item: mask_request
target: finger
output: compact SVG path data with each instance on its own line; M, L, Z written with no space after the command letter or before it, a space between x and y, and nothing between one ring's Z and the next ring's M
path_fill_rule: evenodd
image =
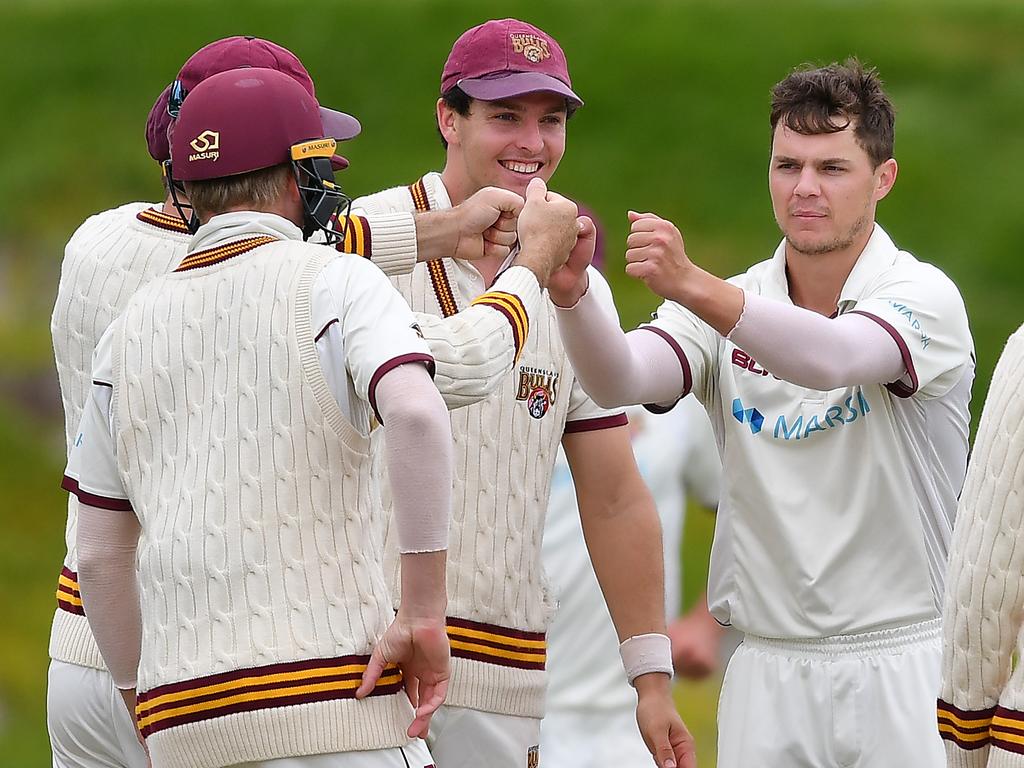
M656 240L656 233L650 232L631 232L627 237L626 245L628 249L644 248L653 245Z
M695 743L693 738L683 723L681 721L670 724L669 739L672 749L674 758L679 768L697 768L697 761Z
M491 227L483 232L483 237L486 242L510 248L516 243L518 236L513 224L512 229L508 230Z
M526 192L526 201L539 198L541 200L546 200L547 188L543 180L539 177L533 177L529 183Z
M426 684L421 681L419 687L419 704L415 709L415 716L407 732L410 738L428 735L431 717L443 703L447 694L448 681L444 679L441 683L433 684Z
M362 698L372 692L384 669L386 663L379 646L374 648L366 669L363 674L360 685L355 694L357 699Z
M592 219L587 216L580 216L577 218L578 230L578 238L588 238L596 236L596 227Z
M518 218L518 214L513 212L506 211L502 211L497 220L492 224L491 229L495 229L501 231L515 232Z
M677 764L675 753L672 745L670 742L668 729L664 729L653 735L652 740L654 748L653 752L656 764L661 768L676 768Z
M627 263L625 270L626 275L633 278L645 281L650 277L652 271L650 265L645 262L639 262L635 263Z
M645 217L632 222L630 228L630 232L650 232L657 231L665 226L668 222L662 219L654 217Z
M485 241L484 240L482 256L486 258L507 259L512 250L510 247Z
M521 211L525 203L523 197L512 191L499 188L496 188L499 194L496 201L497 205L503 216L508 215L514 219Z
M647 212L638 212L630 210L627 213L628 222L632 223L644 219L659 219L660 217L653 213Z

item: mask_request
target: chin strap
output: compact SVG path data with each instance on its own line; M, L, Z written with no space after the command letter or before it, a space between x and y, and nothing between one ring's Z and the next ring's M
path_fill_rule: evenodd
M166 186L170 193L175 208L191 234L195 234L201 224L191 204L187 200L182 182L174 179L171 159L162 162L162 170Z

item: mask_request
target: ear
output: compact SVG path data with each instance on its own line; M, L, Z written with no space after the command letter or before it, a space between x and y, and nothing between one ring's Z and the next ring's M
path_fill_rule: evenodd
M436 106L436 115L438 127L442 136L449 145L454 144L458 144L458 138L457 119L459 116L457 112L446 104L443 99L438 99Z
M877 176L875 199L880 200L886 196L894 185L898 172L898 166L895 158L890 158L881 164L876 170L876 178Z

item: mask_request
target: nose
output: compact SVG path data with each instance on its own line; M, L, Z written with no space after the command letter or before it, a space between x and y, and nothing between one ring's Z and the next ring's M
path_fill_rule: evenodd
M534 120L524 120L521 124L520 130L517 136L517 143L519 148L532 154L536 154L540 153L544 146L544 140L539 122Z
M801 170L797 185L794 190L794 194L799 197L812 197L820 195L820 187L816 170L808 164L804 166Z

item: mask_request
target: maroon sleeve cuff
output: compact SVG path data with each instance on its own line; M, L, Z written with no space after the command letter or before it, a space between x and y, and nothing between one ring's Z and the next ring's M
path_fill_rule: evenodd
M113 498L93 494L81 489L77 480L64 474L61 488L75 495L80 503L106 510L132 512L133 508L129 500Z
M603 430L628 425L628 419L625 413L620 413L609 416L571 421L567 422L564 427L563 434L569 434Z
M425 364L431 377L435 375L435 361L430 355L422 353L410 353L393 358L381 365L371 377L368 393L368 399L375 416L380 424L384 423L378 411L376 400L376 387L380 380L386 373L403 364L414 362L421 362Z
M666 331L658 327L647 325L642 325L636 330L645 330L655 333L666 342L677 356L683 374L683 391L679 398L671 404L666 406L655 404L643 404L644 408L653 414L663 414L672 410L679 401L689 394L692 388L692 375L689 363L684 351L677 341Z
M890 392L899 398L909 398L917 392L919 383L910 351L904 339L892 325L878 316L871 313L859 310L851 310L850 314L857 314L869 318L878 324L891 336L898 346L911 382L910 386L901 381L892 382L885 385Z

